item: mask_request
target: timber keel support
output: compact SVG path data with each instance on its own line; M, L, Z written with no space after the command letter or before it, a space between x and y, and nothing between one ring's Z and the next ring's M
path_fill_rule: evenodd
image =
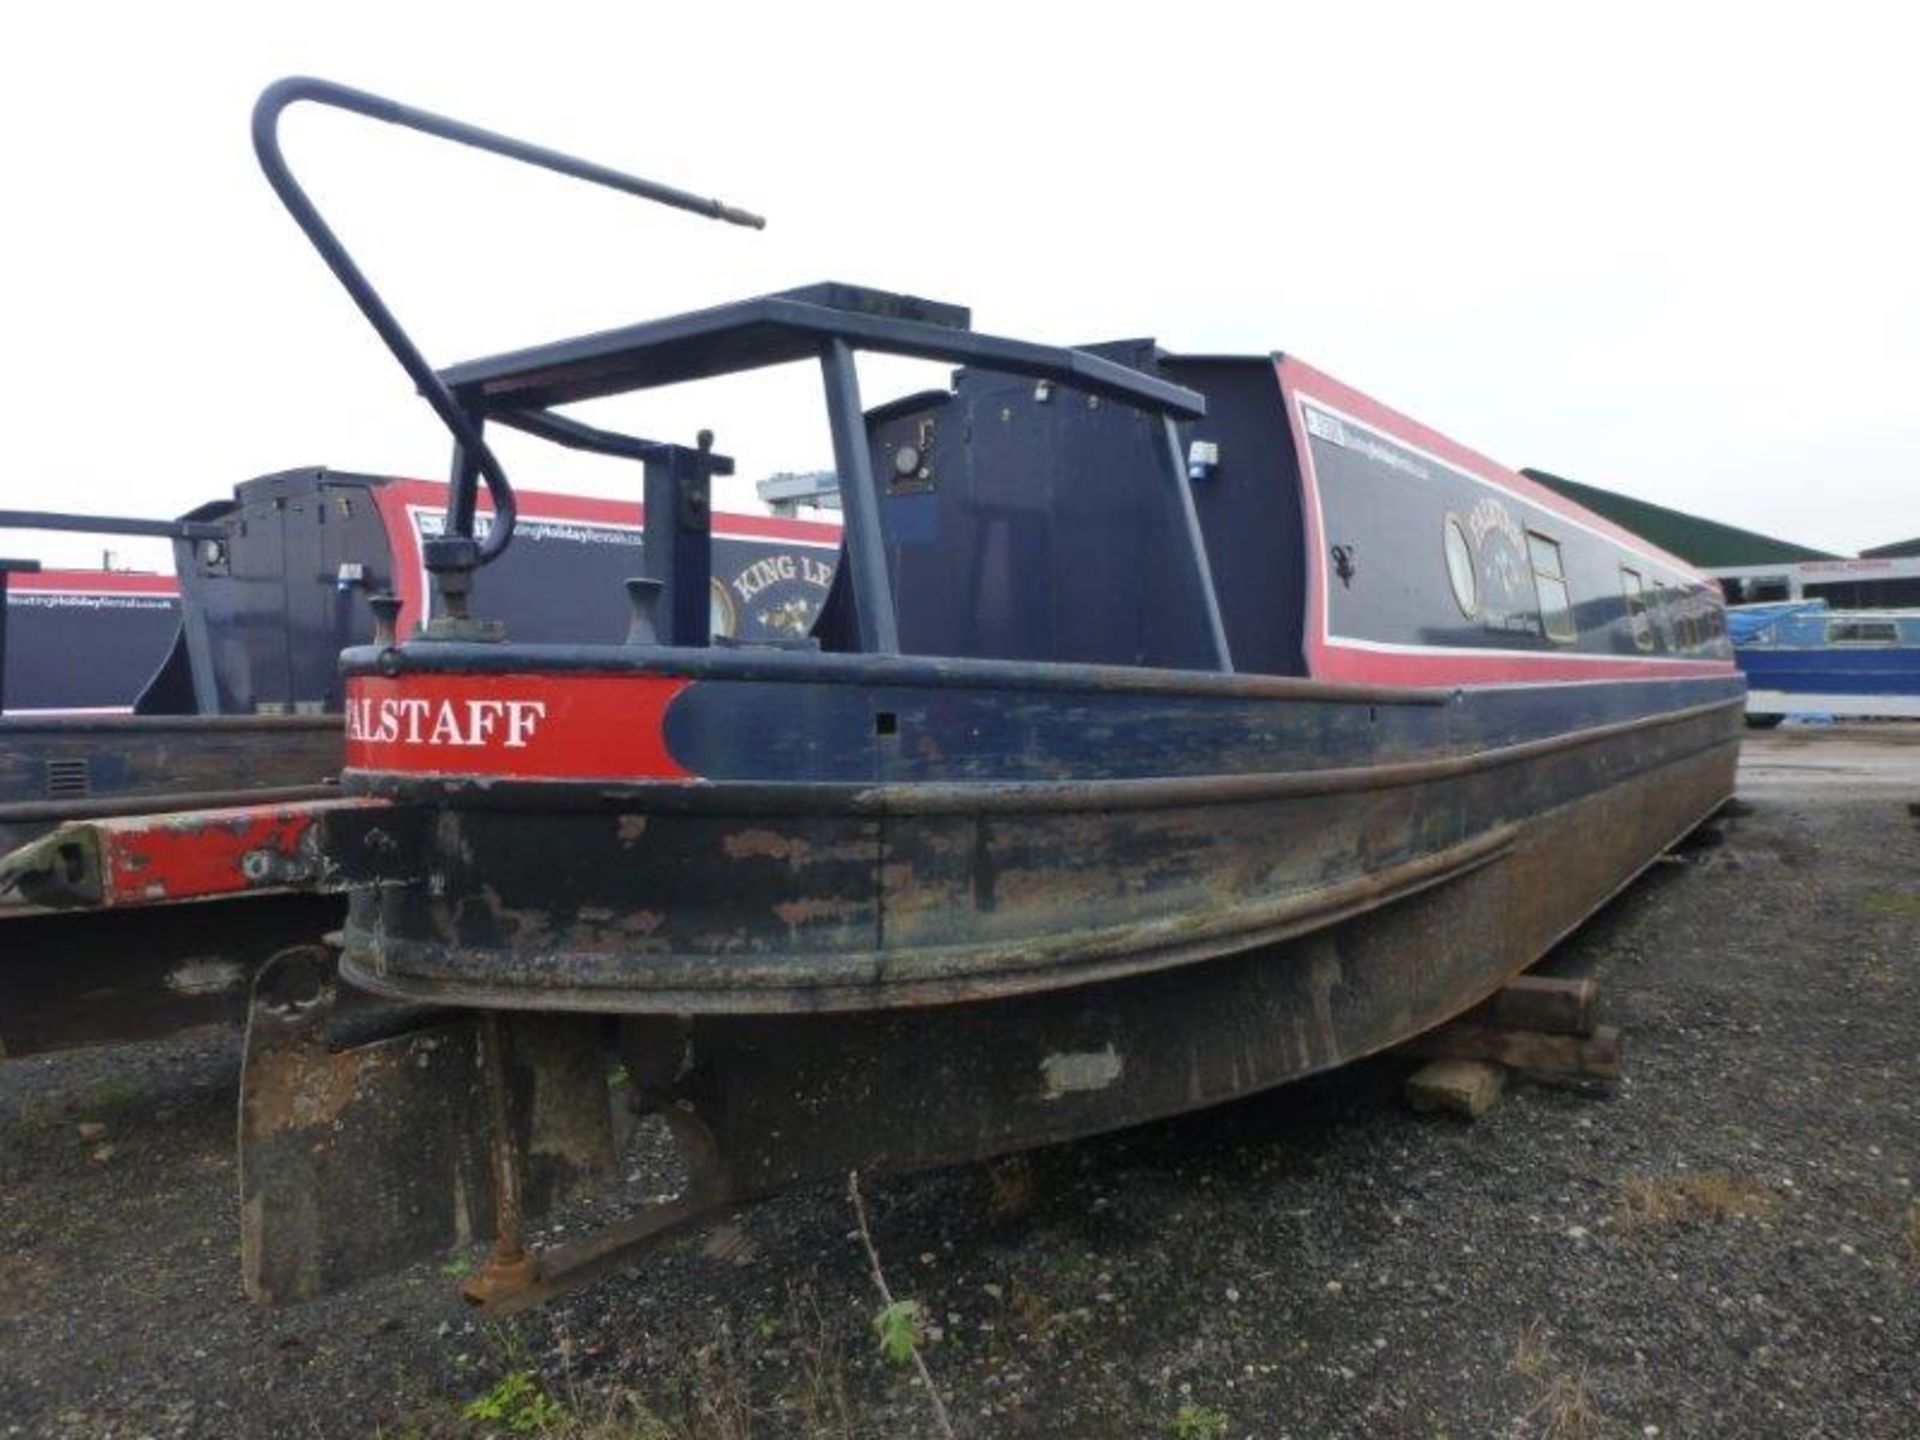
M1429 1062L1407 1080L1407 1101L1417 1110L1447 1110L1475 1119L1495 1104L1508 1071L1559 1080L1613 1081L1621 1075L1622 1040L1618 1028L1598 1024L1600 990L1594 980L1519 976L1467 1014L1398 1046L1397 1053Z

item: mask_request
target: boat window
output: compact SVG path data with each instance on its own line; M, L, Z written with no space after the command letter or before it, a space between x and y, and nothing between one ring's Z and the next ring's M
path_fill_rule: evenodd
M1695 622L1693 597L1690 591L1677 589L1673 592L1675 608L1675 618L1674 627L1676 648L1689 650L1696 647L1699 639Z
M1559 542L1530 530L1527 535L1530 560L1534 573L1543 629L1548 638L1564 643L1574 641L1577 633L1568 587L1565 579Z
M1677 587L1659 583L1655 588L1654 606L1664 646L1668 651L1678 651L1687 647L1690 643L1684 627L1683 594Z
M1648 604L1644 579L1638 570L1623 566L1621 570L1622 586L1634 645L1641 650L1652 650L1654 641L1648 614Z
M1459 518L1450 513L1446 518L1444 534L1445 559L1453 595L1463 615L1471 620L1478 612L1477 578L1472 547Z
M1897 622L1890 620L1839 619L1829 622L1827 634L1828 643L1877 644L1897 644L1899 639Z

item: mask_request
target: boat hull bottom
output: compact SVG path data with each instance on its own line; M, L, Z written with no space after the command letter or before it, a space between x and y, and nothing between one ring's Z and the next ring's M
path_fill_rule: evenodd
M699 1119L725 1172L710 1182L734 1197L754 1197L851 1169L904 1170L1002 1154L1214 1105L1343 1065L1422 1033L1479 1003L1547 950L1731 797L1738 744L1729 743L1533 818L1500 856L1440 885L1294 941L1104 983L1012 997L991 1003L827 1015L628 1017L621 1020L625 1063L636 1078L659 1075L647 1098Z
M1219 1104L1349 1063L1410 1038L1477 1004L1526 967L1731 797L1738 749L1732 738L1530 819L1497 857L1406 898L1285 943L1106 982L966 1004L867 1012L619 1017L615 1047L637 1109L665 1118L688 1164L689 1186L679 1198L646 1207L610 1231L552 1252L484 1297L501 1309L533 1302L592 1276L637 1245L720 1211L850 1171L897 1172L1006 1154ZM291 1224L308 1236L353 1233L358 1254L380 1256L380 1268L473 1239L471 1222L440 1233L414 1222L403 1243L372 1243L367 1232L381 1225L350 1186L330 1197L308 1183L286 1217L265 1206L251 1214L259 1245L278 1245ZM488 1144L485 1108L421 1095L421 1123L478 1126L474 1144ZM339 1257L301 1253L299 1271L336 1287L376 1273ZM498 1024L509 1038L561 1017L466 1012L465 1027ZM380 1100L382 1126L406 1134L408 1094L397 1090ZM281 1063L270 1047L249 1048L249 1070ZM606 1063L600 1033L591 1024L573 1032ZM314 1213L337 1215L337 1223L314 1225Z

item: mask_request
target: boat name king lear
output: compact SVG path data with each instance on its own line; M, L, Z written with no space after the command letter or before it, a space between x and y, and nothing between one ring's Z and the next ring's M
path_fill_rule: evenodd
M749 600L772 585L785 581L799 580L821 589L829 588L834 568L809 556L782 553L757 559L730 582L743 600Z
M346 702L346 738L350 741L412 745L446 745L476 747L499 744L507 748L526 748L548 708L545 701L488 699L438 700L416 697L353 697Z

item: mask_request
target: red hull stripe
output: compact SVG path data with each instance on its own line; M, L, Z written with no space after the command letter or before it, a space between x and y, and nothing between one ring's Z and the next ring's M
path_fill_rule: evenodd
M1437 648L1421 653L1387 653L1364 651L1335 645L1322 647L1312 670L1316 679L1359 684L1443 687L1458 685L1510 685L1629 680L1671 680L1732 676L1735 668L1726 662L1677 660L1655 663L1623 657L1557 655L1529 652L1495 655L1444 653Z
M346 702L346 765L349 770L530 779L691 779L669 751L664 734L665 715L674 698L692 682L680 677L649 675L506 675L416 674L398 678L363 676L348 679Z

